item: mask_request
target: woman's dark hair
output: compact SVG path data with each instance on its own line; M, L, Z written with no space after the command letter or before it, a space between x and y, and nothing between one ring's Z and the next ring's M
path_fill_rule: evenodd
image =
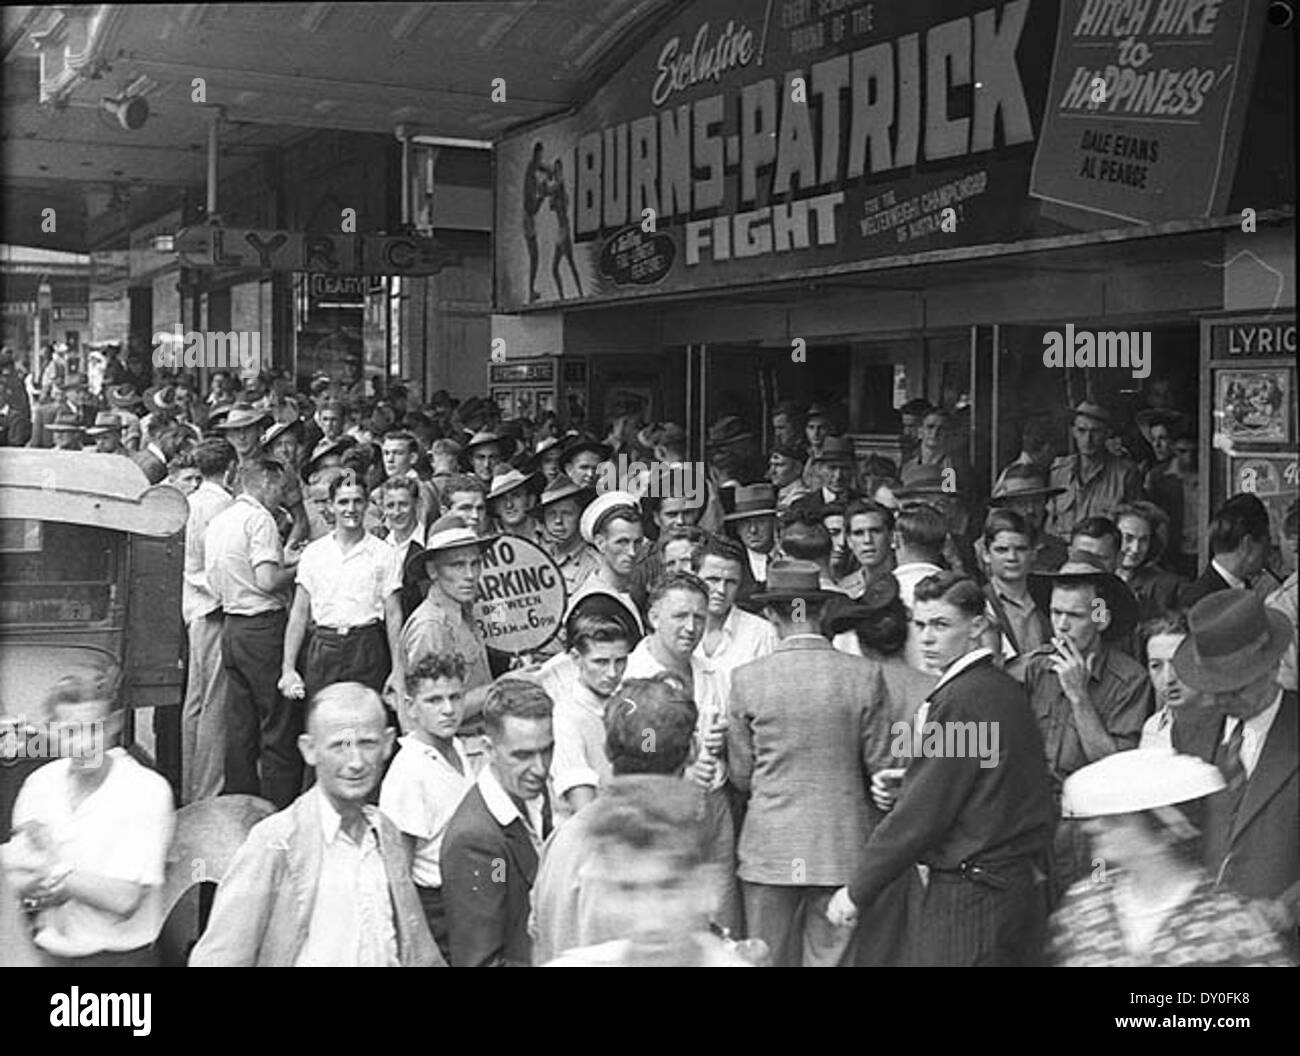
M901 598L895 597L888 605L867 615L858 621L855 628L859 642L863 649L885 656L892 656L901 651L908 637L908 612Z

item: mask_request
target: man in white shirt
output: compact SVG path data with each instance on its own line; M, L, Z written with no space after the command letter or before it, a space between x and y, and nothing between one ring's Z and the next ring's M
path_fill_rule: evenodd
M409 855L394 824L367 801L380 780L382 764L392 747L394 730L386 728L383 707L376 692L356 683L335 683L310 700L299 747L307 764L315 768L317 783L287 808L255 825L219 884L208 925L191 955L190 966L334 966L339 967L446 966L432 939L411 880Z
M620 603L605 595L588 595L565 622L566 651L545 662L537 677L555 704L554 719L555 753L551 768L551 785L557 817L564 818L578 811L595 797L599 786L612 775L605 749L605 711L607 703L623 679L629 653L639 636Z
M734 524L737 535L744 547L748 565L755 583L761 585L766 582L768 561L775 545L777 511L774 488L766 483L738 487L735 492L733 511L724 516L724 522Z
M104 688L109 679L66 676L56 685L48 705L53 743L66 747L68 755L33 771L19 792L13 811L14 839L0 850L17 892L38 912L35 942L49 967L157 967L153 945L163 922L162 888L166 853L173 829L172 794L164 778L139 764L121 748L104 749L120 732L121 712L112 710Z
M205 567L204 544L206 529L214 517L235 502L222 483L236 452L223 439L209 439L199 444L194 453L197 466L203 478L198 488L187 499L190 511L186 527L185 562L182 607L189 643L186 695L182 715L182 760L183 798L186 803L219 795L224 777L225 725L224 721L225 673L222 665L220 647L223 619L220 604L209 588Z
M400 748L383 780L379 802L380 809L402 832L412 856L412 875L430 930L444 956L449 953L447 921L442 896L441 845L449 820L474 783L482 755L471 752L466 741L456 735L464 715L466 663L461 656L450 654L426 656L407 676L408 716L411 732L399 739Z
M224 616L221 643L222 662L227 674L226 717L227 733L224 794L259 794L281 808L292 802L300 787L302 759L295 743L301 724L295 708L281 696L277 684L284 643L286 594L295 579L297 551L284 551L272 511L280 504L285 481L283 466L273 460L253 459L239 466L240 493L233 504L212 519L205 537L205 566L209 588L220 602Z
M740 546L722 537L711 537L697 556L695 571L708 590L708 605L704 632L692 658L711 672L723 699L729 699L731 674L737 667L769 654L775 649L779 639L776 630L768 620L740 609L735 603L741 585L744 554Z
M334 532L307 545L298 566L297 589L285 636L279 688L290 700L314 695L321 688L335 682L358 682L384 694L394 710L404 675L400 642L403 621L400 596L402 569L396 550L364 530L364 519L367 500L365 488L355 477L345 473L333 481L329 489L335 522ZM312 627L305 663L305 678L295 668L309 621Z
M893 543L897 562L893 573L899 585L900 596L910 615L916 586L921 580L942 570L939 563L947 533L946 521L941 513L933 507L922 504L904 509L896 519L893 536ZM905 663L918 670L927 670L921 655L918 631L911 624L903 655Z
M726 929L735 929L739 922L739 895L736 887L734 825L725 786L727 779L725 734L727 719L727 701L714 671L693 658L705 630L710 590L692 573L669 573L651 589L649 622L652 630L630 654L625 678L651 678L664 671L692 685L698 712L697 740L701 748L688 773L693 780L708 787L705 799L705 825L708 833L710 861L719 869L715 922Z

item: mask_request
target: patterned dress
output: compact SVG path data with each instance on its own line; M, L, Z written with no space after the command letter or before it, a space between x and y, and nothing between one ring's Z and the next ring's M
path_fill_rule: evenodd
M1115 901L1115 873L1105 881L1085 880L1073 885L1051 921L1050 960L1057 967L1291 966L1280 939L1263 918L1243 899L1229 890L1216 890L1210 878L1203 876L1186 900L1169 912L1144 950L1135 951L1126 943Z

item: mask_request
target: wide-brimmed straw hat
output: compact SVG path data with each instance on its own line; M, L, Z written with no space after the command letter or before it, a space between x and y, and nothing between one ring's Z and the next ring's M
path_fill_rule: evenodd
M1219 768L1194 756L1177 753L1167 748L1148 748L1115 752L1074 772L1064 782L1061 808L1064 817L1082 818L1126 814L1172 806L1204 797L1225 787L1225 780Z
M494 476L489 490L486 497L487 501L491 501L519 488L528 488L536 490L540 478L538 474L522 472L518 469L512 468Z
M1292 640L1295 630L1286 614L1265 606L1261 598L1249 589L1228 589L1208 595L1195 604L1187 614L1188 633L1174 654L1173 665L1179 679L1192 688L1204 692L1227 692L1250 684L1275 667Z
M460 517L448 513L429 526L424 547L420 549L412 548L404 563L404 581L428 579L427 565L430 558L439 552L469 546L477 546L480 550L496 541L497 535L480 536Z
M561 474L544 489L531 511L538 517L547 506L574 497L582 508L595 498L595 490L577 484L565 475Z

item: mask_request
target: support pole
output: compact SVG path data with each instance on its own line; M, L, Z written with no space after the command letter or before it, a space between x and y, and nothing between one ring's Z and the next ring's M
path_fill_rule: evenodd
M209 224L216 224L220 223L218 211L218 157L220 124L223 117L222 107L214 107L209 110L207 169L207 191L206 210Z

